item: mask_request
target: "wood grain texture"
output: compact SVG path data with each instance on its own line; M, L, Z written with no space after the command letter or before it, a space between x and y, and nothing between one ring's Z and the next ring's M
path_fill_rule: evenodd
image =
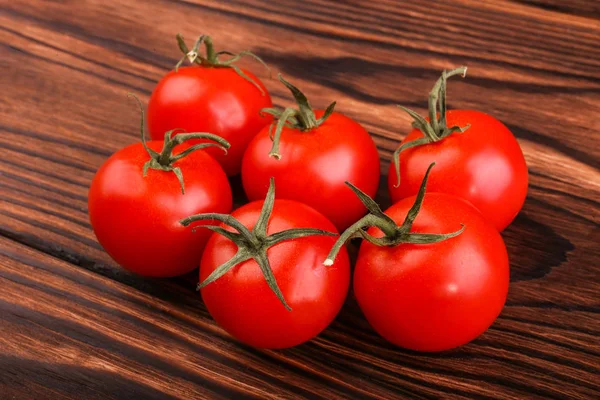
M600 347L600 206L600 9L595 1L444 1L435 2L292 0L273 1L261 0L45 1L19 0L0 4L0 146L0 399L257 398L513 398L590 399L599 397ZM505 122L519 139L530 169L530 191L523 211L504 233L511 261L511 285L507 306L493 327L473 343L448 353L424 355L395 348L373 333L351 295L336 322L314 341L286 351L262 351L238 344L212 321L194 288L196 274L169 280L143 279L118 268L97 243L87 220L87 189L96 169L114 151L137 140L138 112L125 93L134 92L146 101L155 83L180 57L173 38L177 31L191 38L200 33L211 33L217 46L236 51L250 48L301 88L319 108L337 99L339 110L362 123L374 135L386 168L392 151L410 127L409 118L394 106L402 103L424 114L428 90L442 69L468 64L469 77L449 83L449 108L474 108L490 113ZM291 103L285 89L256 66L247 63L266 82L278 106Z

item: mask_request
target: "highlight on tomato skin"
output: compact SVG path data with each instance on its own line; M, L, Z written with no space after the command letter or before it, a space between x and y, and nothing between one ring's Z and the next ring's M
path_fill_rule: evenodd
M266 200L251 202L233 211L231 215L219 216L212 214L192 216L181 221L184 225L193 227L195 222L214 219L222 224L202 228L215 230L207 244L200 263L199 279L202 298L209 312L216 322L237 340L254 347L276 349L292 347L303 343L315 337L332 322L344 304L350 284L350 263L346 248L342 249L334 266L327 267L322 264L335 240L337 235L335 226L319 212L304 204L291 200L275 199L272 179Z
M226 155L216 149L206 149L210 154L219 161L229 177L240 173L242 156L250 140L265 126L269 125L273 118L269 115L261 115L261 109L272 106L272 100L264 83L249 70L238 68L234 63L242 56L251 57L264 62L250 52L242 52L227 59L223 59L223 55L216 55L209 36L203 35L201 43L197 41L191 50L182 42L183 38L178 35L178 42L184 56L175 70L169 72L158 82L151 95L148 105L148 124L150 136L154 140L161 140L165 131L177 128L199 132L210 132L222 137L230 143L231 147ZM201 55L199 45L207 45L207 55ZM191 62L190 66L180 66L183 60Z
M395 153L388 172L388 191L393 202L416 194L425 170L434 161L437 165L430 178L429 191L446 193L464 198L472 204L500 231L504 230L514 219L523 206L528 191L528 170L523 153L515 137L506 126L492 116L476 110L445 110L446 79L451 76L466 73L466 66L450 71L445 71L434 87L430 95L429 118L424 118L410 110L403 108L414 118L413 129L401 142Z

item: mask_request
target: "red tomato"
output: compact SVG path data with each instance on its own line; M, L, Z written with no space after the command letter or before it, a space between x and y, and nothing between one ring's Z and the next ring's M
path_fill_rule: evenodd
M522 151L515 137L501 122L486 114L471 110L456 110L445 112L445 122L441 114L445 110L445 82L446 78L459 73L466 74L466 66L443 74L430 95L430 118L425 120L411 112L417 126L401 143L401 147L412 142L426 140L425 131L430 130L441 137L430 143L402 150L399 157L400 175L400 186L394 163L390 165L388 176L388 188L393 202L417 193L424 172L433 161L437 165L429 180L429 191L447 193L464 198L472 204L500 231L506 228L518 214L524 203L528 186L528 171ZM432 129L431 116L437 116L438 129ZM449 133L451 129L456 127L467 128L464 132ZM438 102L431 101L433 95L439 96ZM439 101L441 113L437 115L437 106ZM442 91L435 94L438 87Z
M432 161L436 161L436 167L429 179L428 190L432 192L441 192L456 195L469 201L500 231L506 228L518 214L524 203L528 186L528 172L521 148L512 133L500 122L491 116L477 111L463 110L447 111L448 124L461 126L472 125L465 132L452 134L438 142L403 150L400 154L400 186L396 188L397 176L393 163L390 167L388 178L388 186L393 203L417 193L424 172ZM423 133L418 129L413 129L401 144L423 137Z
M88 202L90 221L98 240L110 256L124 268L145 276L160 277L170 277L183 274L196 268L203 249L209 237L209 231L194 233L179 224L179 220L193 213L217 212L228 213L232 206L231 189L226 175L218 162L204 151L195 151L175 162L173 166L181 169L185 186L185 195L175 174L171 171L163 171L150 168L144 178L143 167L151 158L141 142L128 146L112 155L97 172L90 187ZM147 143L151 149L159 153L163 146L163 141L152 141ZM177 148L185 149L190 147L183 145Z
M341 114L334 112L318 126L306 130L300 126L292 128L284 126L280 134L279 149L280 159L268 155L274 143L270 138L270 127L266 127L251 141L244 155L242 166L242 180L245 191L250 200L264 199L271 177L275 177L277 183L278 197L300 201L316 209L334 223L338 229L343 230L365 213L364 206L345 184L348 180L372 197L376 193L380 176L380 163L377 149L370 135L360 124ZM318 110L313 112L316 120L323 117L324 111Z
M228 175L233 176L240 172L243 153L251 139L272 120L270 116L260 116L260 109L272 106L271 99L263 83L246 69L242 71L263 89L264 94L253 84L240 76L232 68L208 68L200 66L180 67L177 71L172 71L162 78L151 95L148 106L148 124L150 134L153 140L162 140L165 131L178 128L191 132L210 132L222 137L232 145L226 157L219 149L207 149L209 153L219 161Z
M354 273L354 291L359 304L368 321L379 334L389 341L401 347L419 351L442 351L465 344L482 334L495 320L505 304L509 283L509 268L507 252L500 234L472 205L457 197L440 193L426 193L421 209L412 226L411 233L447 233L457 231L464 223L464 231L457 236L437 243L427 244L401 244L394 246L377 246L365 241L361 245ZM416 198L412 197L403 199L384 212L398 224L403 221ZM370 228L367 232L376 237L383 237L382 232L377 228Z
M286 348L300 344L316 336L331 323L343 305L347 294L350 278L350 267L347 252L343 248L333 267L326 267L322 264L336 238L331 236L308 236L277 243L267 250L270 267L281 292L291 309L287 310L269 286L258 263L253 259L241 262L219 278L201 289L202 298L208 310L218 324L237 339L252 346L264 348ZM299 202L287 200L275 200L272 214L267 229L268 235L294 228L313 228L335 232L335 227L326 217L310 207ZM200 282L202 282L221 265L233 258L238 251L238 246L229 239L215 233L209 240L200 264ZM233 212L232 216L249 229L253 229L257 223L264 202L256 201L243 206Z

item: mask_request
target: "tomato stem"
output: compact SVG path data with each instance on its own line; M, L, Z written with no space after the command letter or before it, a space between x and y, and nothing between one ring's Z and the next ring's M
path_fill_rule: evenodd
M293 129L297 129L303 131L309 131L321 125L330 117L334 110L336 102L332 102L327 108L321 118L317 119L313 109L310 104L306 96L295 86L286 80L279 73L278 78L291 92L299 109L289 107L282 110L275 108L262 108L261 113L273 115L274 119L269 129L270 136L273 142L269 155L278 160L282 158L279 152L279 147L281 135L284 126ZM275 131L273 135L273 127L275 127Z
M180 223L186 227L196 221L218 221L222 224L235 230L235 233L220 226L214 225L199 225L195 228L205 228L222 235L236 244L238 248L237 253L229 260L215 269L205 280L198 285L198 290L220 278L235 266L252 258L257 263L268 285L287 310L291 312L291 308L287 303L278 285L271 268L267 254L267 250L278 243L303 237L317 235L335 236L336 234L322 230L310 228L301 228L289 229L268 235L267 230L269 221L272 213L275 200L275 187L274 178L271 178L269 187L260 215L254 227L251 231L232 215L211 213L207 214L199 214L182 219Z
M215 52L214 46L211 37L207 35L203 35L199 36L191 50L187 46L182 35L178 33L176 37L179 49L183 52L184 56L179 60L175 66L175 72L187 60L192 64L196 64L208 68L231 68L241 77L251 83L258 88L263 96L267 95L264 90L256 81L252 79L238 67L234 64L242 58L246 56L250 57L262 64L266 68L269 73L269 77L271 77L271 71L269 66L259 57L250 51L243 51L237 54L227 51L223 51ZM199 48L204 43L205 51L205 56L199 55ZM222 62L218 57L222 55L228 55L232 57Z
M400 153L404 150L413 147L424 145L442 140L453 133L466 131L470 126L469 124L463 127L453 126L448 128L447 123L446 92L447 78L460 74L464 78L466 75L467 67L463 66L450 71L444 70L430 92L428 103L429 122L424 118L414 111L399 105L398 106L413 118L413 127L418 129L423 133L424 137L405 143L396 149L393 155L393 161L397 178L396 189L400 184Z
M135 98L140 108L141 114L140 134L142 143L150 158L143 166L143 176L146 177L148 170L153 169L168 172L173 172L176 176L181 186L182 194L185 194L185 188L183 179L183 175L180 168L173 166L174 163L193 152L202 149L209 147L216 147L221 148L227 155L227 151L230 147L229 142L219 136L213 134L196 132L192 133L179 133L172 136L174 132L179 131L186 132L182 129L178 128L165 132L163 150L159 153L149 147L146 142L144 125L145 117L143 106L139 98L130 92L129 96ZM177 154L172 154L175 147L189 140L195 139L211 140L216 143L202 143L194 145Z
M324 264L326 267L332 265L338 253L346 241L355 237L361 237L373 244L379 246L394 246L405 243L410 244L430 244L440 242L456 236L462 233L464 229L464 225L457 231L446 234L412 233L410 231L415 220L420 211L424 198L429 174L435 163L432 163L428 168L420 187L419 191L411 208L408 212L402 224L399 225L382 211L375 201L355 186L348 182L346 183L355 193L368 210L368 214L355 223L342 233L332 248ZM382 238L375 237L366 232L365 228L370 227L378 227L384 234Z

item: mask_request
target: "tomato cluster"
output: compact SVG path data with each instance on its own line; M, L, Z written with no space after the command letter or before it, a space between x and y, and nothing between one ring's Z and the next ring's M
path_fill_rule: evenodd
M298 345L316 336L332 322L344 304L353 274L345 243L352 238L363 238L353 272L354 295L367 320L382 337L401 347L421 351L441 351L465 344L482 334L495 320L505 304L509 285L509 260L500 232L514 219L524 203L528 184L527 166L517 140L503 124L487 114L470 110L447 110L445 96L448 77L466 73L465 67L443 72L430 93L428 118L404 108L414 119L414 128L399 145L388 175L388 188L393 205L384 212L373 199L380 181L380 159L373 139L359 123L335 110L335 101L323 110L314 110L303 92L279 75L280 82L291 91L296 107L274 109L266 86L254 75L234 64L245 55L264 62L252 53L215 52L210 36L200 36L190 51L180 35L176 36L184 57L158 84L149 99L147 121L152 142L145 139L142 107L141 141L116 152L99 168L89 191L89 220L100 243L122 267L148 277L173 277L199 268L199 288L205 305L216 322L237 339L255 347L284 348ZM239 174L249 202L232 212L232 191L228 177ZM180 66L187 59L192 66Z

